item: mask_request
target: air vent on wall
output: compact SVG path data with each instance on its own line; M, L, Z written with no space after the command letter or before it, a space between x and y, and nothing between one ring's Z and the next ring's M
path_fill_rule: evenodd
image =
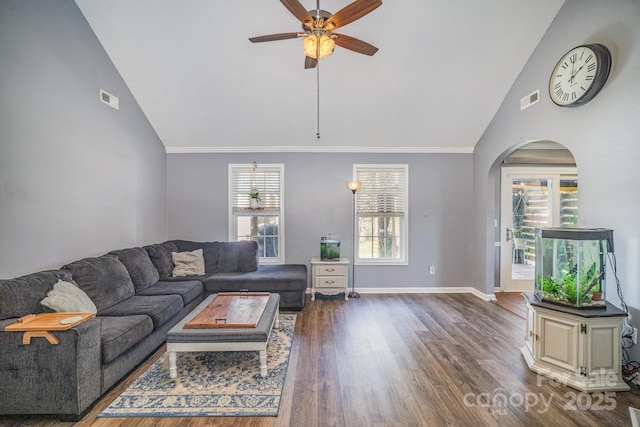
M112 95L105 91L101 89L100 90L100 101L108 105L117 110L119 110L119 98Z
M540 98L539 93L539 89L532 93L522 98L520 107L522 111L523 110L538 102L539 102Z

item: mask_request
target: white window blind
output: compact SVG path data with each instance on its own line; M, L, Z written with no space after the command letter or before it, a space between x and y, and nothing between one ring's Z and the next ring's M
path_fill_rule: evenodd
M406 209L406 194L407 190L406 173L406 168L403 166L378 166L374 167L356 167L356 179L362 182L362 186L357 193L357 210L358 214L364 214L368 216L404 216Z
M254 186L258 190L260 197L260 207L271 211L278 210L281 206L281 190L282 168L277 166L258 165L254 173L252 165L246 166L233 166L231 176L231 201L234 209L242 209L250 207L250 194Z
M229 164L229 241L243 241L252 240L257 242L259 246L260 262L271 263L284 263L284 165L280 164ZM257 205L252 205L251 193L259 193L259 200Z
M363 184L356 194L356 216L354 225L356 232L354 247L356 248L355 259L355 264L402 265L407 265L408 235L408 164L394 164L368 165L354 165L354 178Z

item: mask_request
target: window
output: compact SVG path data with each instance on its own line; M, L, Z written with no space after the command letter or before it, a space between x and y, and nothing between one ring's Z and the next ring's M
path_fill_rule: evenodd
M274 164L229 164L229 205L230 209L229 218L229 241L253 240L259 243L260 261L266 263L284 263L283 212L283 185L284 165ZM258 206L252 205L251 193L258 193Z
M354 175L356 180L362 182L362 187L356 192L356 216L357 250L356 262L362 264L372 263L381 264L407 264L408 182L408 165L354 165Z

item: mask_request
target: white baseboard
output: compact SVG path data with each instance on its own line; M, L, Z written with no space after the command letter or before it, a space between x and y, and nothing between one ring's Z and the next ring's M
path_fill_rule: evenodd
M639 427L640 425L640 420L639 422L640 414L640 410L639 410L635 408L629 407L629 410L631 419L631 423L632 427Z
M361 294L425 294L436 293L440 294L447 293L470 293L485 301L495 301L496 297L495 294L486 294L473 287L434 287L430 288L420 287L403 287L381 288L364 288L358 287L354 290ZM307 288L307 293L311 292L311 288Z

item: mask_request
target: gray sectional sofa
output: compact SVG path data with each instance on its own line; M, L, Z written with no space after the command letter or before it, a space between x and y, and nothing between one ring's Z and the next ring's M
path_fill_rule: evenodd
M102 256L74 261L57 270L44 271L9 280L0 280L0 383L6 392L0 393L0 414L46 414L65 419L78 419L87 412L95 401L165 342L167 331L179 322L208 295L222 291L266 291L280 294L280 309L297 311L303 307L307 285L307 265L259 265L258 248L256 242L198 242L175 240L159 244L116 250ZM95 307L96 316L68 330L53 333L61 343L53 345L43 338L34 338L29 346L22 343L22 332L6 332L4 328L26 315L54 311L42 304L59 280L76 285L82 298L88 297ZM203 274L174 275L178 270L173 256L194 252L201 255Z

